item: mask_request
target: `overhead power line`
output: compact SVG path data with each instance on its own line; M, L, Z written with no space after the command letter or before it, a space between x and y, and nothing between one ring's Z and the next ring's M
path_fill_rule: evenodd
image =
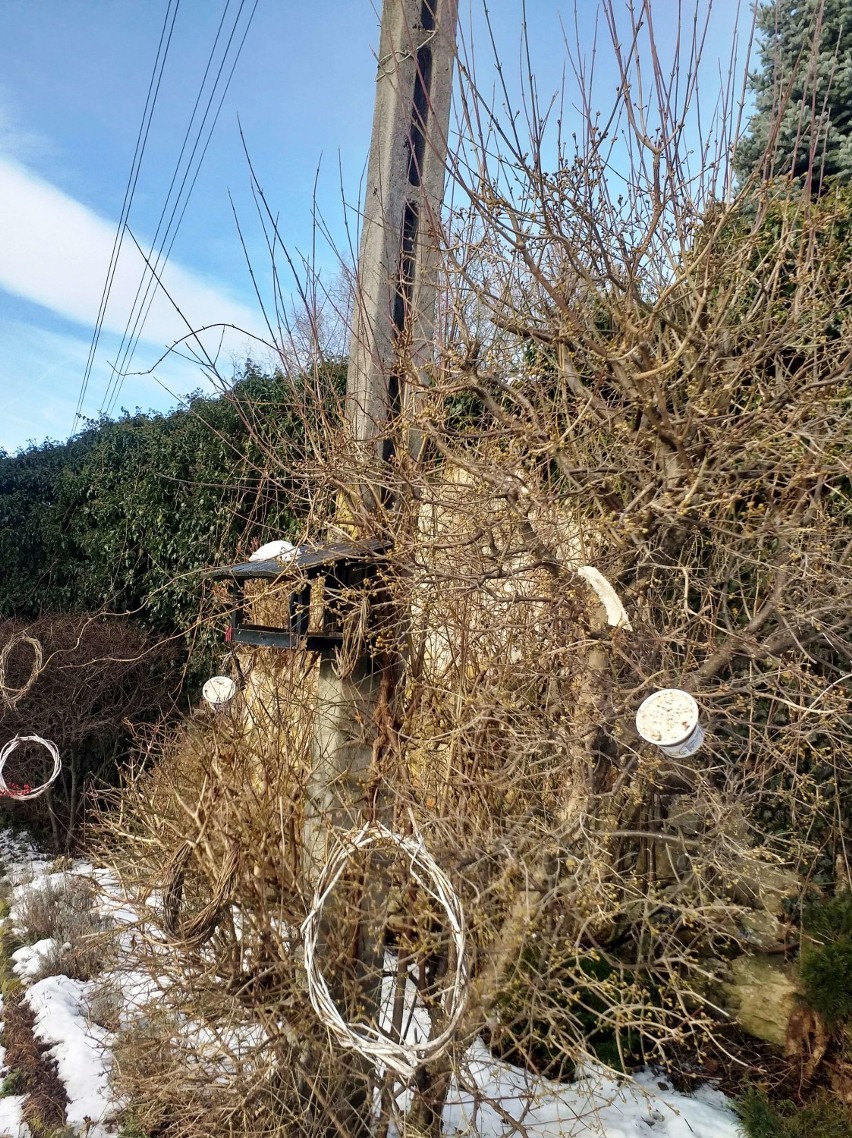
M71 431L73 435L82 416L82 410L98 346L128 219L136 187L171 40L180 0L168 0L154 64L148 88L121 210L85 367Z
M233 0L226 1L172 175L145 263L112 369L112 376L101 405L102 413L111 414L118 400L124 379L129 371L165 267L173 247L208 148L259 2L255 0L248 8L247 17L242 17L250 0L241 0L232 22L227 19ZM227 24L227 38L222 35ZM219 46L224 37L224 47Z

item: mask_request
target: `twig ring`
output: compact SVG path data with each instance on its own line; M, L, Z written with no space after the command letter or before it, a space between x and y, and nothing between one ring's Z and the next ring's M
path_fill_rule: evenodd
M180 912L186 873L193 850L191 842L184 842L179 848L166 869L163 891L163 921L165 929L173 941L196 948L200 947L213 936L229 903L239 863L239 854L236 845L231 847L219 873L211 900L192 916L186 919L182 918Z
M301 927L308 994L315 1013L342 1047L356 1051L376 1064L385 1064L408 1082L419 1067L443 1053L452 1041L466 1004L468 980L464 918L459 897L446 875L418 838L401 836L378 824L367 824L359 831L346 837L343 844L324 866L317 883L311 909ZM374 1027L361 1025L356 1031L344 1020L332 998L326 981L320 970L316 954L323 907L354 852L379 846L391 846L407 856L410 876L445 910L448 928L456 951L456 966L453 981L443 999L447 1023L440 1035L420 1043L396 1042Z
M36 638L23 633L19 633L12 636L0 652L0 693L9 708L14 708L17 702L27 694L40 674L43 664L43 652L41 644ZM20 644L29 644L33 651L33 661L30 674L25 683L16 688L9 687L6 682L6 670L9 657L13 649Z
M61 761L58 748L55 743L36 735L30 736L16 736L4 745L0 753L0 797L7 797L22 801L34 799L40 796L51 786L58 776L61 770ZM53 768L47 780L42 784L32 789L26 787L22 788L7 784L4 774L5 764L13 752L22 742L35 742L45 747L51 755L53 762Z

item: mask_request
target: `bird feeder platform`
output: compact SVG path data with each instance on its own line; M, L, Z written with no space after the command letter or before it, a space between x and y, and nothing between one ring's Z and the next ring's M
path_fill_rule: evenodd
M390 541L378 539L360 541L343 541L320 547L301 546L293 555L279 559L250 561L211 570L207 575L213 580L229 582L232 598L231 623L226 632L226 642L286 650L301 648L311 651L331 652L342 644L345 618L354 605L356 596L362 596L375 576L380 556L390 548ZM249 582L283 583L290 579L294 587L287 598L288 624L284 628L251 623L246 618L245 586Z

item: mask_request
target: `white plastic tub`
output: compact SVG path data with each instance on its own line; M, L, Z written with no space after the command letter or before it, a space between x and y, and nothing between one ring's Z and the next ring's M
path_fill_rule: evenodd
M237 694L237 685L233 679L227 676L214 676L207 680L202 689L202 697L209 706L218 711L224 710L231 702Z
M644 740L657 746L667 755L677 758L684 758L696 752L702 745L705 733L699 722L699 708L694 698L688 693L679 689L668 688L659 690L646 698L640 706L636 715L637 731Z

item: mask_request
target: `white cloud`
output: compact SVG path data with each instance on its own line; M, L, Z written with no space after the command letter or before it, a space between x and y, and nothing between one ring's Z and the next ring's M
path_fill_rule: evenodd
M88 353L89 341L85 336L52 331L25 321L0 318L0 448L13 452L30 440L65 439L73 424L80 385ZM116 406L147 410L152 406L161 409L173 406L186 394L197 389L212 389L198 366L171 355L156 371L156 375L129 375L124 382ZM92 396L85 412L94 416L111 379L106 359L117 350L118 338L107 333L102 359L100 355L91 377Z
M5 154L15 157L22 161L31 162L55 158L55 148L52 142L44 136L23 129L18 123L17 118L12 109L12 101L6 88L0 82L0 155Z
M0 287L89 328L94 327L115 236L115 225L13 160L0 156L0 251ZM187 319L183 320L158 287L144 328L143 339L159 349L169 345L192 329L216 323L234 324L248 332L263 333L259 314L229 297L225 290L204 281L191 272L171 263L162 272L162 282ZM122 335L146 266L131 240L125 236L104 322L104 330ZM244 334L228 333L223 350L240 353L247 340ZM219 333L208 335L206 342L211 351L219 346Z

